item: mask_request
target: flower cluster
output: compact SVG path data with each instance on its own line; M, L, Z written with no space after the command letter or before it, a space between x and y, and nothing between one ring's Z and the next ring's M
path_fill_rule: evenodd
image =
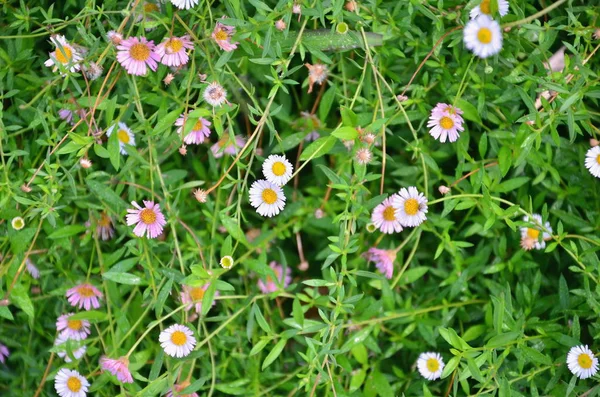
M277 155L270 155L264 162L262 168L264 176L267 180L259 180L254 182L249 191L251 205L253 206L260 215L271 217L280 213L285 206L286 199L282 187L291 179L293 172L293 166L285 156Z
M464 29L464 40L465 46L480 58L486 58L500 52L502 48L502 41L503 41L501 29L499 23L493 19L491 2L497 2L498 8L498 12L501 17L507 15L509 8L508 0L482 0L479 5L472 9L470 13L471 20L466 25Z
M397 193L387 198L373 210L371 218L374 225L382 232L388 234L401 232L404 227L414 227L418 226L427 219L425 214L428 212L427 202L427 198L414 187L412 186L408 188L403 188Z

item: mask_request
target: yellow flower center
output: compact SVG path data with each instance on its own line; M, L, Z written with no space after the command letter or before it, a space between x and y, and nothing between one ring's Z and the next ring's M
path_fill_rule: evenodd
M201 119L197 119L199 120L195 123L193 128L191 129L194 131L200 131L203 127L203 125Z
M393 206L389 206L385 208L383 212L383 217L385 221L392 221L396 220L395 212L395 208Z
M426 363L427 369L431 372L435 372L439 370L440 364L439 366L439 361L435 358L429 358Z
M176 38L171 38L165 43L165 47L168 49L167 53L176 53L180 51L183 47L183 43L180 39Z
M443 129L447 130L451 129L454 125L454 122L451 117L443 116L440 121L440 125Z
M24 221L21 219L17 219L13 221L13 227L17 229L19 229L23 227L24 225Z
M71 49L67 46L66 45L61 48L57 48L55 53L55 57L59 62L63 64L67 64L71 61L72 57L72 53Z
M224 41L228 39L228 33L223 30L219 30L215 35L215 39L220 41Z
M584 369L588 369L591 368L593 362L591 358L588 354L582 353L584 354L580 354L577 360L580 367Z
M139 215L142 222L146 224L147 225L153 224L156 220L156 214L152 209L146 208L142 210L141 209L140 215Z
M490 0L482 0L482 2L480 4L480 9L482 13L489 15L491 14L491 11Z
M110 226L110 218L104 213L102 213L98 222L98 225L105 228Z
M412 215L410 216L417 214L417 213L419 209L419 204L417 200L413 198L412 198L405 200L404 207L405 211L407 215Z
M68 320L68 328L73 329L71 330L79 331L82 327L82 321L80 320Z
M532 239L537 241L540 233L540 231L536 229L530 228L528 228L527 231L527 236Z
M279 162L275 162L272 167L272 172L277 176L283 176L286 171L286 167L283 163L278 161Z
M146 44L138 43L133 45L132 45L129 51L130 52L130 56L136 61L145 61L149 58L150 54L150 50L148 46Z
M79 392L81 389L82 385L80 380L76 377L72 376L67 381L67 385L68 389L72 392Z
M171 336L171 340L174 345L180 346L184 345L187 341L187 337L185 333L181 331L175 331Z
M265 203L270 204L274 204L277 200L277 193L273 190L268 188L263 190L262 194L262 198Z
M87 298L91 297L95 295L93 289L88 286L83 286L78 288L78 292L82 297Z
M490 29L483 27L481 28L480 28L477 34L477 37L480 43L484 44L488 44L491 42L492 38L492 33Z
M130 142L130 138L127 132L127 131L120 129L117 133L118 140L125 144L127 144Z
M204 289L203 289L200 287L195 287L191 289L190 294L191 297L193 301L200 301L202 300L205 293Z
M159 11L159 7L155 4L151 3L145 3L143 7L145 13L157 12Z
M598 155L596 159L597 162L600 166L600 155Z

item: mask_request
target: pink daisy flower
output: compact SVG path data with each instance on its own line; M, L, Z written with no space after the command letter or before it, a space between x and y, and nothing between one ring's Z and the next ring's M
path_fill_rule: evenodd
M184 381L182 382L174 385L172 389L171 388L165 396L166 397L199 397L197 393L194 393L183 395L179 393L181 392L187 388L191 383L188 381ZM176 393L178 394L173 394Z
M103 355L100 360L100 365L103 370L107 371L116 376L119 381L123 383L133 383L133 379L131 374L128 368L129 362L127 357L123 356L118 359L111 359Z
M184 138L184 143L188 144L199 144L204 142L206 138L210 136L211 132L208 127L212 124L209 121L201 117L199 117L192 128L192 129ZM182 114L176 121L174 125L180 127L176 130L179 134L183 133L187 116L188 115Z
M214 29L211 36L219 46L222 49L227 52L234 51L237 47L238 42L232 43L231 38L235 33L235 28L232 26L228 26L221 23L217 21ZM223 15L222 19L226 19L227 17Z
M96 309L100 307L99 299L103 298L103 295L97 288L92 285L87 283L83 283L72 288L67 291L66 294L68 301L71 305L80 309L83 308L86 310L90 310L92 307Z
M401 232L403 228L399 220L399 208L393 204L393 200L396 195L394 195L384 200L383 202L374 209L371 218L373 224L383 233L389 234Z
M180 294L181 300L184 305L187 305L186 310L190 311L193 307L197 314L201 313L202 307L203 298L206 291L210 285L210 282L200 287L195 287L183 285L183 290ZM216 291L214 295L215 297L219 296L219 291ZM211 307L215 305L217 301L213 300Z
M62 109L59 110L58 114L61 119L72 125L73 123L73 113L71 110L62 108L64 109Z
M9 357L10 353L9 349L6 346L2 344L0 344L0 361L1 363L5 363L7 358Z
M89 321L85 320L70 320L69 318L75 314L73 313L69 313L60 316L57 320L56 325L57 329L62 337L67 339L80 340L84 340L89 336L90 332L90 325Z
M121 41L121 42L117 47L117 59L122 66L126 69L129 74L142 76L147 74L147 66L153 71L156 70L161 57L154 51L155 47L153 41L149 41L144 37L132 37Z
M189 57L186 50L189 49L193 49L193 45L188 35L180 37L175 37L167 38L156 47L156 53L160 58L161 63L167 66L178 67L187 64Z
M288 267L286 267L285 276L281 265L274 261L272 261L269 266L274 272L277 278L277 282L272 279L271 276L267 275L265 280L259 279L257 283L260 290L264 293L269 293L277 291L279 288L279 284L283 284L283 289L287 288L290 284L292 279L291 276L291 269Z
M39 269L35 266L35 264L31 261L29 257L28 257L25 262L27 271L34 279L39 279L40 275Z
M368 262L375 262L377 268L387 279L391 279L393 274L394 266L393 262L396 258L396 252L393 250L383 250L372 247L364 255Z
M438 103L431 113L427 126L432 127L429 132L433 137L443 143L448 139L451 142L455 142L459 137L459 131L464 131L464 127L462 125L464 121L461 116L462 112L460 109L444 103Z
M145 233L148 238L155 238L162 234L164 225L166 225L166 221L164 216L160 210L160 206L151 201L144 200L145 209L132 200L132 205L138 209L127 209L128 214L126 217L128 227L129 226L137 224L133 231L138 237L143 237Z
M239 151L246 143L245 138L240 135L235 135L235 141L232 143L228 135L224 135L218 142L211 146L211 150L215 158L221 158L224 153L233 156L237 155Z

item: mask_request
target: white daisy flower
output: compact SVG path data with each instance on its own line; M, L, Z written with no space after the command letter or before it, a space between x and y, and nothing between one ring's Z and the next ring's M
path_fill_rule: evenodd
M178 324L174 324L169 327L160 333L159 340L163 349L167 355L180 358L189 355L196 344L196 340L193 335L193 332L186 326Z
M285 206L285 201L286 199L283 191L280 187L273 183L265 180L258 180L253 183L249 191L251 205L253 206L260 215L271 217L280 213Z
M79 371L63 368L60 369L55 378L55 388L60 397L85 397L87 393L88 388L90 385L86 379L77 372Z
M442 374L445 365L443 361L442 357L439 353L431 352L427 352L425 353L421 353L417 361L417 365L419 373L425 378L429 380L435 380L440 378Z
M53 67L52 71L57 71L59 65L70 70L72 72L78 71L80 67L79 63L82 59L81 54L71 45L67 41L63 35L57 35L50 38L56 49L56 50L50 53L50 58L43 64L48 67Z
M130 145L134 147L136 146L135 140L135 136L131 130L125 123L119 122L118 125L117 137L119 142L120 149L120 153L124 155L128 154L125 149L125 145ZM109 138L113 132L115 125L113 125L107 130L106 134Z
M227 91L217 82L211 82L206 88L203 93L203 97L206 102L214 107L218 107L227 102Z
M283 186L290 180L292 176L293 168L292 164L287 160L285 156L277 155L270 155L263 163L262 168L263 170L263 174L268 181L275 184L279 186Z
M600 146L596 146L589 149L586 154L585 165L593 176L600 178Z
M585 379L594 376L597 372L599 367L597 359L587 345L581 345L571 348L567 356L567 366L572 373L581 379Z
M543 231L542 228L543 221L541 215L537 214L533 214L533 220L526 216L523 218L524 222L529 222L537 227L523 227L520 229L523 248L527 250L535 247L535 249L540 250L545 249L546 245L545 241L547 241L551 239L552 228L549 222L544 222L544 228L548 231ZM542 234L542 239L540 242L540 234Z
M199 0L171 0L171 3L180 9L189 9L197 5Z
M493 19L486 15L482 15L468 22L464 29L464 40L465 46L480 58L486 58L500 52L502 48L502 35L500 25Z
M393 203L398 209L398 218L403 227L414 227L419 225L427 219L425 214L428 212L427 199L423 194L418 192L417 188L412 186L408 188L402 188L397 195L394 196Z
M62 358L68 363L72 362L71 356L68 354L67 349L69 348L71 352L73 357L78 360L86 353L87 347L86 345L80 345L82 342L72 340L66 336L61 333L59 333L55 341L54 346L60 347L60 351L57 351L57 355Z
M492 17L490 2L495 0L482 0L481 3L470 11L470 18L474 19L481 15L486 15ZM498 12L501 17L507 15L509 8L509 2L506 0L496 0L498 7Z

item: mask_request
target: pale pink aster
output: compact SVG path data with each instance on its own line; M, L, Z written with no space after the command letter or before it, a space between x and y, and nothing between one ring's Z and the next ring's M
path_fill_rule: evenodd
M159 55L161 63L167 66L176 67L187 64L189 57L186 50L195 48L194 47L188 35L180 37L173 37L167 38L156 47L156 53Z
M190 144L199 144L204 142L206 138L210 137L211 132L208 127L212 124L209 121L199 116L196 120L194 125L188 134L184 138L184 142L189 145ZM176 121L174 125L179 127L177 130L178 134L182 134L184 130L187 117L186 113L181 115Z
M127 225L129 226L137 224L133 231L138 237L143 237L145 233L148 238L155 238L162 234L163 228L166 224L166 221L164 216L160 210L160 206L151 201L144 200L145 209L143 208L134 201L132 201L132 205L137 209L127 209L128 214L126 217Z
M5 363L7 358L9 357L10 353L9 349L6 346L2 344L0 344L0 361L1 363Z
M105 241L111 239L114 235L113 222L109 215L104 212L102 212L97 222L96 231L97 235L101 237L101 239Z
M401 232L403 228L399 220L399 213L400 209L394 205L394 199L396 195L390 196L374 209L371 217L372 223L382 232L388 234Z
M221 158L224 153L232 156L237 155L239 151L246 143L245 138L240 135L236 135L233 143L231 141L228 135L224 135L218 142L211 146L211 150L215 158Z
M394 267L394 262L396 258L396 252L393 250L383 250L372 247L364 255L367 260L371 262L375 262L376 267L387 279L391 279L393 275Z
M199 287L195 287L183 285L183 290L180 294L182 304L186 305L186 310L190 310L195 309L196 313L200 314L202 309L202 304L205 292L210 287L210 282ZM219 291L215 291L214 297L219 296ZM217 303L213 298L212 307Z
M185 394L186 395L179 394L188 387L192 384L188 381L184 381L182 382L174 385L172 389L169 390L165 396L166 397L199 397L197 393ZM178 394L173 394L176 393Z
M39 279L40 275L40 273L38 269L28 256L25 261L26 265L26 268L29 274L35 279Z
M464 121L460 114L462 114L461 110L450 105L439 103L432 111L427 126L432 127L429 132L431 136L443 143L448 139L451 142L455 142L459 137L459 131L464 131L464 127L462 125Z
M161 57L155 52L155 46L153 40L149 41L144 37L131 37L122 41L117 47L117 59L121 65L125 68L128 73L134 75L142 76L147 74L147 66L153 71L156 70Z
M68 363L72 362L72 358L67 351L67 345L70 344L71 352L73 357L78 360L85 354L87 350L87 346L80 341L76 341L72 340L65 335L61 333L59 333L53 345L60 348L56 353L59 357L64 359Z
M174 75L172 73L168 73L163 80L163 83L166 85L170 85L170 84L174 79Z
M59 117L63 120L70 124L73 124L73 113L71 110L67 109L60 109L58 113Z
M56 325L58 331L60 332L61 336L67 339L80 340L84 340L89 336L90 332L90 325L89 321L85 320L70 320L70 317L74 315L74 313L69 313L60 316L57 320Z
M99 299L103 298L103 294L97 288L92 285L87 283L83 283L72 288L67 291L66 294L68 301L72 306L80 308L84 308L86 310L90 310L92 307L96 309L100 307Z
M231 26L225 25L217 21L214 29L211 36L219 46L222 49L227 52L234 51L237 47L238 42L232 43L231 38L235 33L235 27ZM222 19L226 19L227 17L223 15Z
M265 280L259 279L257 283L260 290L264 293L269 293L277 291L279 288L279 284L283 284L283 289L287 288L290 284L292 279L291 276L291 269L287 266L285 270L285 275L281 265L274 261L272 261L269 266L274 272L278 281L274 281L270 275L266 276Z
M116 376L119 381L123 383L133 383L133 379L131 374L128 368L129 362L127 357L123 356L118 359L111 359L103 355L100 360L100 366L102 370L107 371Z

